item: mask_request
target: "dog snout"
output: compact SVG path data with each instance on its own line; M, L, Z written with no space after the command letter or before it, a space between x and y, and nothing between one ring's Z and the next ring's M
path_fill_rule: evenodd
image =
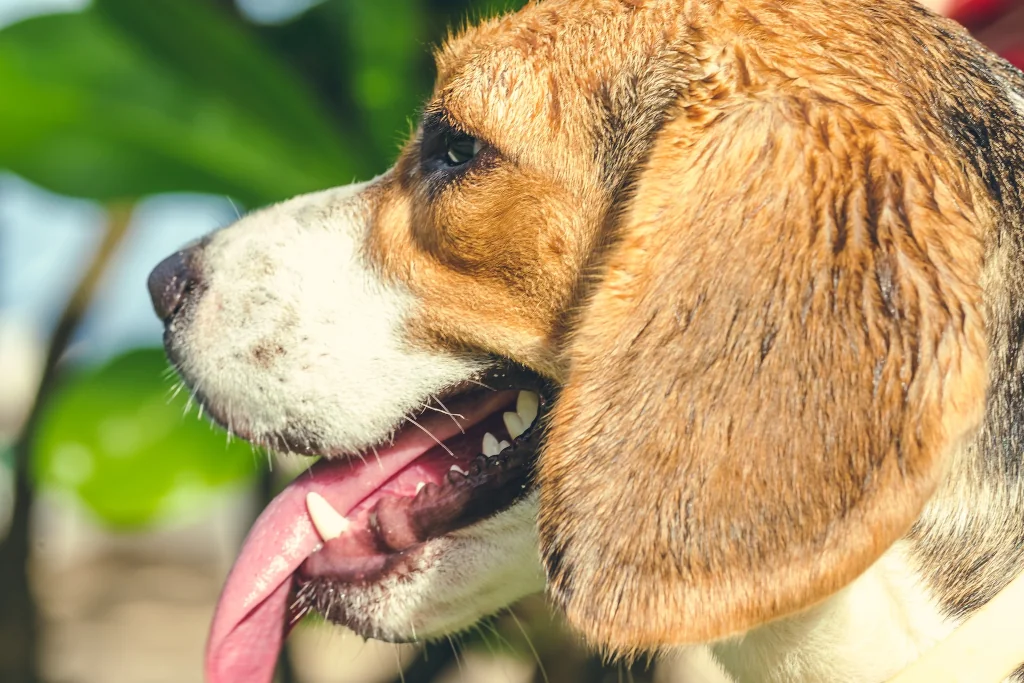
M194 246L176 252L159 263L149 275L148 286L155 312L162 321L167 322L181 307L188 295L196 289L200 279L199 273L194 266Z

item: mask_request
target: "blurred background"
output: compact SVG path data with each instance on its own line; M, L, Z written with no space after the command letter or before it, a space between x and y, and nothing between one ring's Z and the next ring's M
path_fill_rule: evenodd
M309 191L371 177L389 166L433 80L431 51L451 26L516 7L518 0L0 0L0 682L199 683L207 627L222 582L249 525L270 496L303 466L228 440L179 392L159 347L161 330L148 301L144 278L164 255L255 207ZM278 673L280 683L492 682L712 681L714 674L675 663L607 666L580 648L539 598L533 597L457 640L424 646L395 646L365 641L339 628L308 620L292 636ZM1014 0L926 0L936 8L957 15L1011 60L1024 64L1024 10Z

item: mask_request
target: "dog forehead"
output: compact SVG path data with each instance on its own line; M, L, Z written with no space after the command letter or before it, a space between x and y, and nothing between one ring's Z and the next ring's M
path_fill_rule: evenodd
M537 5L531 5L517 13L470 28L450 39L437 54L438 77L434 100L464 126L500 145L503 136L513 143L527 132L532 140L558 140L560 144L589 143L604 117L598 115L615 83L637 63L651 57L666 40L664 26L657 28L652 20L656 12L640 10L618 1L566 2L550 1Z

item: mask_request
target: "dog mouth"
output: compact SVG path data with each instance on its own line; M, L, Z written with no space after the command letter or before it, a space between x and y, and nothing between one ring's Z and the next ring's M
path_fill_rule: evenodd
M410 415L392 439L360 457L322 458L296 479L270 503L252 527L224 587L212 625L206 656L206 675L211 682L271 681L282 640L302 615L313 610L344 625L350 619L340 598L347 586L376 583L390 577L401 577L415 571L415 560L429 541L466 527L509 508L529 492L545 417L556 395L551 384L522 367L503 362L502 366L447 393L441 408Z

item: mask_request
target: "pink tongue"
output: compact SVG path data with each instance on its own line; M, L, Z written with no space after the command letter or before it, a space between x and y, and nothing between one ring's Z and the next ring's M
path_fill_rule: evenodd
M400 471L436 445L434 438L415 428L404 430L392 446L378 451L379 459L321 461L294 481L271 502L254 524L229 575L217 606L206 651L205 673L208 683L268 683L272 680L279 650L286 632L285 622L292 575L321 542L309 518L305 502L307 494L314 491L324 496L336 510L345 515ZM498 391L469 410L463 410L464 419L459 420L463 428L473 425L508 402L508 397ZM460 429L450 417L430 417L423 425L439 440L449 439Z

